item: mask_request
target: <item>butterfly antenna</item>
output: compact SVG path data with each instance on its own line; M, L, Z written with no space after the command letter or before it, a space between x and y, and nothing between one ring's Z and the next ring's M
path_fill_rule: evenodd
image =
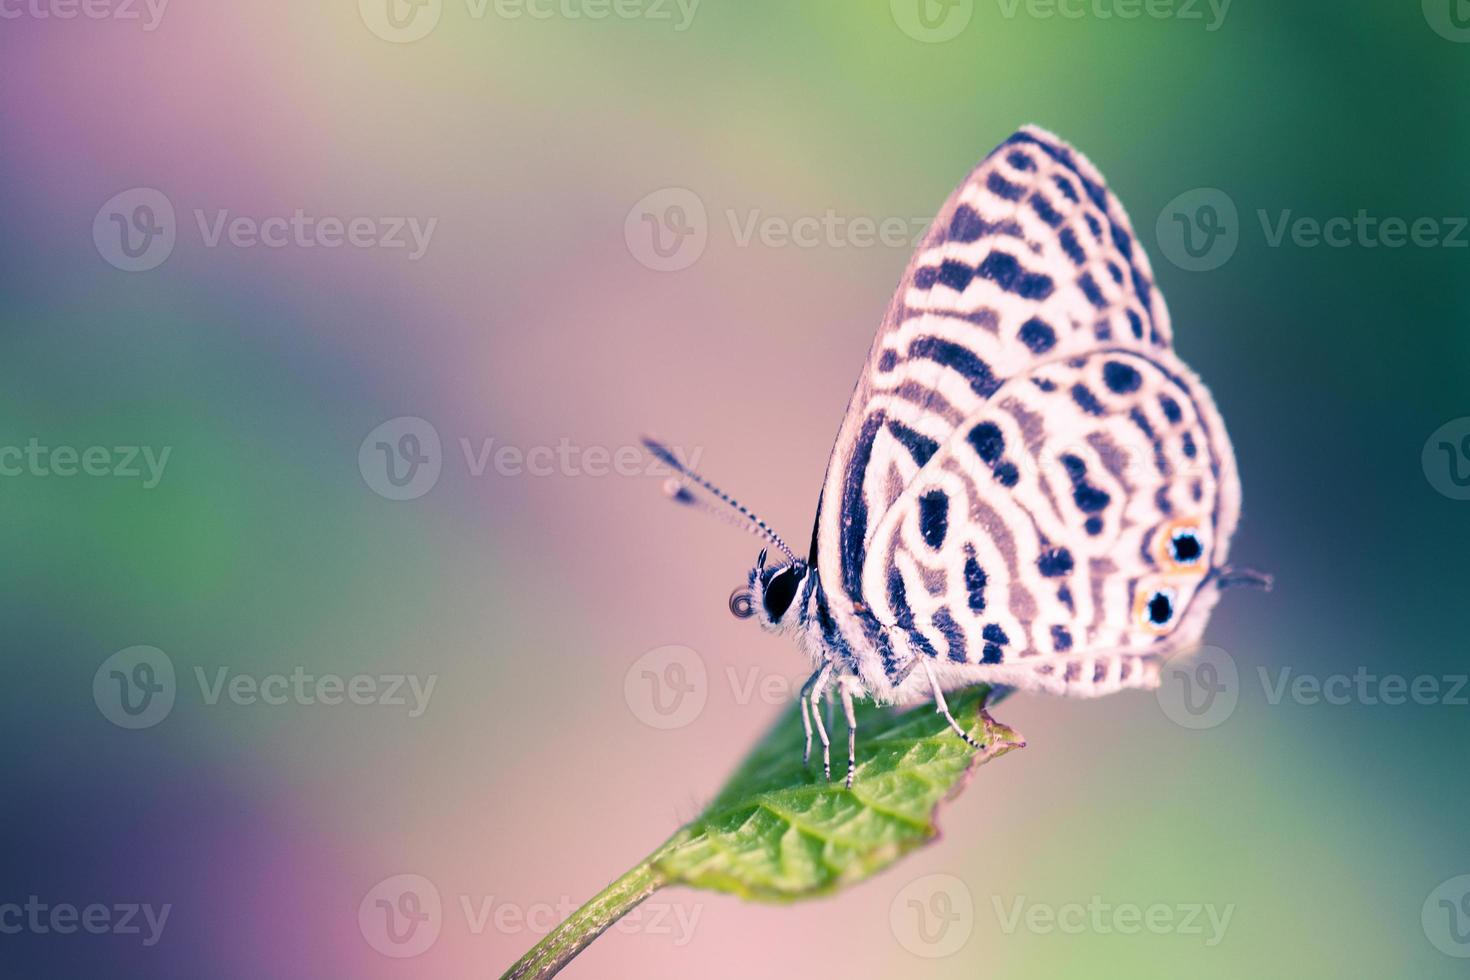
M694 506L727 522L764 538L776 547L794 564L799 560L776 531L763 520L678 459L671 450L654 440L644 436L643 444L659 460L669 466L685 480L695 484L739 515L742 520L701 500L682 483L675 480L668 489L669 496L677 503Z

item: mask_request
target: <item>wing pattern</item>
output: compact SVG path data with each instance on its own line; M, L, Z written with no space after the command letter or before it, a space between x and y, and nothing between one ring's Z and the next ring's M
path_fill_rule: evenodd
M1233 458L1207 393L1172 355L1170 317L1125 212L1092 164L1055 135L1026 126L990 154L948 198L911 261L872 348L829 462L812 545L822 584L818 610L836 632L863 639L879 656L864 678L892 689L902 683L922 655L941 663L986 663L986 657L1052 656L1069 636L1073 645L1123 642L1115 595L1094 596L1084 583L1123 539L1145 533L1134 498L1146 493L1150 509L1181 492L1173 482L1124 487L1091 445L1079 445L1078 457L1111 492L1116 509L1081 517L1069 510L1067 482L1043 448L1065 432L1069 443L1090 434L1115 439L1128 427L1137 442L1139 417L1154 425L1166 463L1185 432L1212 447L1210 464L1234 472ZM1070 608L1029 579L1041 549L1075 539ZM1088 355L1110 351L1147 381L1120 401L1099 375L1107 362ZM1013 455L987 461L968 437L984 423L999 428ZM924 544L925 520L943 494L952 535L938 551ZM981 620L955 590L976 579L970 567L986 576L988 619ZM1075 375L1097 392L1091 409L1071 398ZM1180 420L1170 422L1156 402L1164 394L1179 406ZM1219 476L1208 473L1200 479L1202 497ZM1087 519L1098 516L1104 527L1093 534Z
M1023 671L1059 693L1095 694L1151 683L1156 656L1197 638L1209 608L1191 601L1208 568L1223 563L1238 515L1239 493L1233 455L1207 391L1172 356L1108 349L1080 358L1049 362L1000 387L984 408L961 425L910 482L874 531L860 584L873 616L886 627L901 660L925 656L964 679L1015 683ZM1146 602L1160 593L1189 615L1165 628L1148 622ZM1183 527L1197 545L1186 564L1175 560L1170 541Z

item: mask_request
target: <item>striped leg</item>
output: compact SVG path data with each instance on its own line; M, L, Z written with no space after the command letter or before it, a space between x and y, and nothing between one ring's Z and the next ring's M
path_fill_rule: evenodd
M829 781L831 777L830 754L830 743L826 726L818 707L818 702L825 697L827 683L833 669L830 662L823 665L813 681L808 698L812 718L823 746L824 775Z
M981 744L975 741L959 724L953 717L949 710L941 688L935 675L927 660L922 662L930 681L936 705L936 712L943 715L952 729L968 744L978 750L984 748Z
M848 728L848 768L846 780L846 788L851 789L853 783L855 767L856 722L852 694L847 684L839 682L839 690Z

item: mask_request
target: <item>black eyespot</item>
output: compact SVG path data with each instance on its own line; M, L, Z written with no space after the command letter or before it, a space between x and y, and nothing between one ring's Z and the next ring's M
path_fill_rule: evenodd
M1155 591L1150 598L1147 605L1147 613L1149 621L1156 626L1165 626L1172 620L1174 614L1173 599L1168 593L1161 591Z
M766 612L773 622L779 621L789 608L794 600L800 583L805 573L804 567L787 565L776 570L768 577L762 577L762 601Z
M1177 530L1170 539L1170 549L1174 562L1181 564L1192 564L1198 561L1202 554L1202 546L1196 533L1190 530Z
M731 592L728 601L728 605L731 612L737 619L747 619L754 615L753 599L748 589L744 587L739 587Z

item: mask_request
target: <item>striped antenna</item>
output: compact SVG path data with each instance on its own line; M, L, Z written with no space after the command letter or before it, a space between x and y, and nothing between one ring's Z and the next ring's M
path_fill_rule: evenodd
M732 524L764 538L776 547L794 564L799 561L781 537L766 522L700 475L683 464L670 449L650 438L643 437L643 444L659 460L672 468L686 480L696 485L738 514L742 521L700 499L685 485L675 480L665 489L675 502L696 507Z

